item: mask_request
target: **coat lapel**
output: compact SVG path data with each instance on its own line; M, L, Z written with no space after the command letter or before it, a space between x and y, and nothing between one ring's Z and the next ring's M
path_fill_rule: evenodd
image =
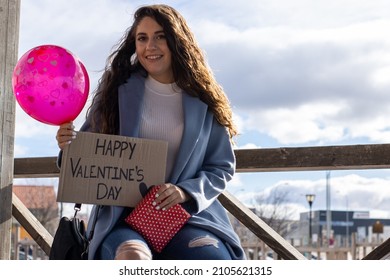
M120 134L124 136L135 137L139 136L140 121L141 113L141 109L144 95L145 85L145 80L142 76L138 75L134 75L128 79L126 83L119 87L118 91L119 111Z
M193 152L195 147L201 136L201 131L206 117L207 111L207 105L199 100L199 98L191 96L187 94L183 94L184 127L183 135L179 151L172 174L170 180L171 183L176 183L182 172L186 166Z

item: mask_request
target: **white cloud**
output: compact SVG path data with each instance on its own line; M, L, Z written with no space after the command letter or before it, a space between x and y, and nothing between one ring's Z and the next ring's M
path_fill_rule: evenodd
M22 110L18 105L16 108L16 120L15 120L17 124L15 128L15 134L16 138L29 138L40 137L45 138L43 137L51 136L55 137L55 133L57 129L57 127L50 125L44 124L34 119L28 115L24 112Z
M27 156L28 155L28 151L29 151L27 147L18 145L14 145L14 156L15 158Z
M346 25L333 25L318 29L316 25L305 27L293 27L285 25L252 27L244 30L232 26L227 22L215 22L211 19L202 21L197 28L202 42L206 47L211 64L217 76L222 82L234 106L235 114L242 116L238 120L240 130L248 132L250 128L268 134L281 144L304 144L309 143L324 144L357 139L366 139L371 142L387 142L390 138L386 127L390 120L387 113L390 107L390 80L389 76L390 62L388 51L390 44L390 39L386 34L390 27L390 18L361 22L353 22ZM359 127L371 127L367 131ZM372 126L372 122L380 126Z
M238 145L237 149L257 149L261 148L261 147L253 143L246 143L245 145L239 146Z
M382 88L389 88L390 84L390 59L387 59L387 63L389 63L383 67L378 67L378 69L373 72L371 78L374 87L381 89ZM384 56L383 58L386 62L386 58Z
M342 124L332 121L343 108L345 104L330 104L322 103L320 104L305 104L295 109L285 108L266 110L258 112L250 111L245 128L253 130L257 130L263 133L267 133L276 139L280 143L284 145L287 144L305 143L314 141L319 142L334 142L342 140L344 136Z
M241 175L237 173L233 176L233 177L231 181L229 181L228 186L228 190L234 193L235 193L242 190L243 185L244 185L241 179Z

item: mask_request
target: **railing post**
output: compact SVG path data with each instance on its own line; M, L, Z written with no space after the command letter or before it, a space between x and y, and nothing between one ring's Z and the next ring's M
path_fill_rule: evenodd
M10 259L11 247L12 211L12 191L14 159L14 143L15 121L15 100L13 96L11 83L13 69L17 62L19 31L20 0L0 0L0 184L0 259Z

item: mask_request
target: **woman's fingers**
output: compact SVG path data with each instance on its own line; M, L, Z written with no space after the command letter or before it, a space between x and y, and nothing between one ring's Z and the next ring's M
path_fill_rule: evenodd
M61 150L67 145L69 145L74 138L75 140L76 134L76 133L74 130L75 127L74 126L72 122L68 122L70 123L65 123L61 125L60 126L57 132L56 138L58 146Z
M154 203L153 203L157 210L167 210L171 207L177 204L182 203L188 200L188 195L179 187L172 184L165 184L160 186L160 188L156 195L156 199L155 199Z

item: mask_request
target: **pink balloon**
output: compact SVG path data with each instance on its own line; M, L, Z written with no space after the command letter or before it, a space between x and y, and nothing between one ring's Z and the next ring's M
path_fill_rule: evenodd
M16 65L13 74L12 81L13 91L17 101L23 110L33 118L45 124L58 125L74 120L81 112L87 100L89 91L89 76L84 66L80 60L69 51L61 47L53 45L42 45L34 48L25 53L19 60Z

